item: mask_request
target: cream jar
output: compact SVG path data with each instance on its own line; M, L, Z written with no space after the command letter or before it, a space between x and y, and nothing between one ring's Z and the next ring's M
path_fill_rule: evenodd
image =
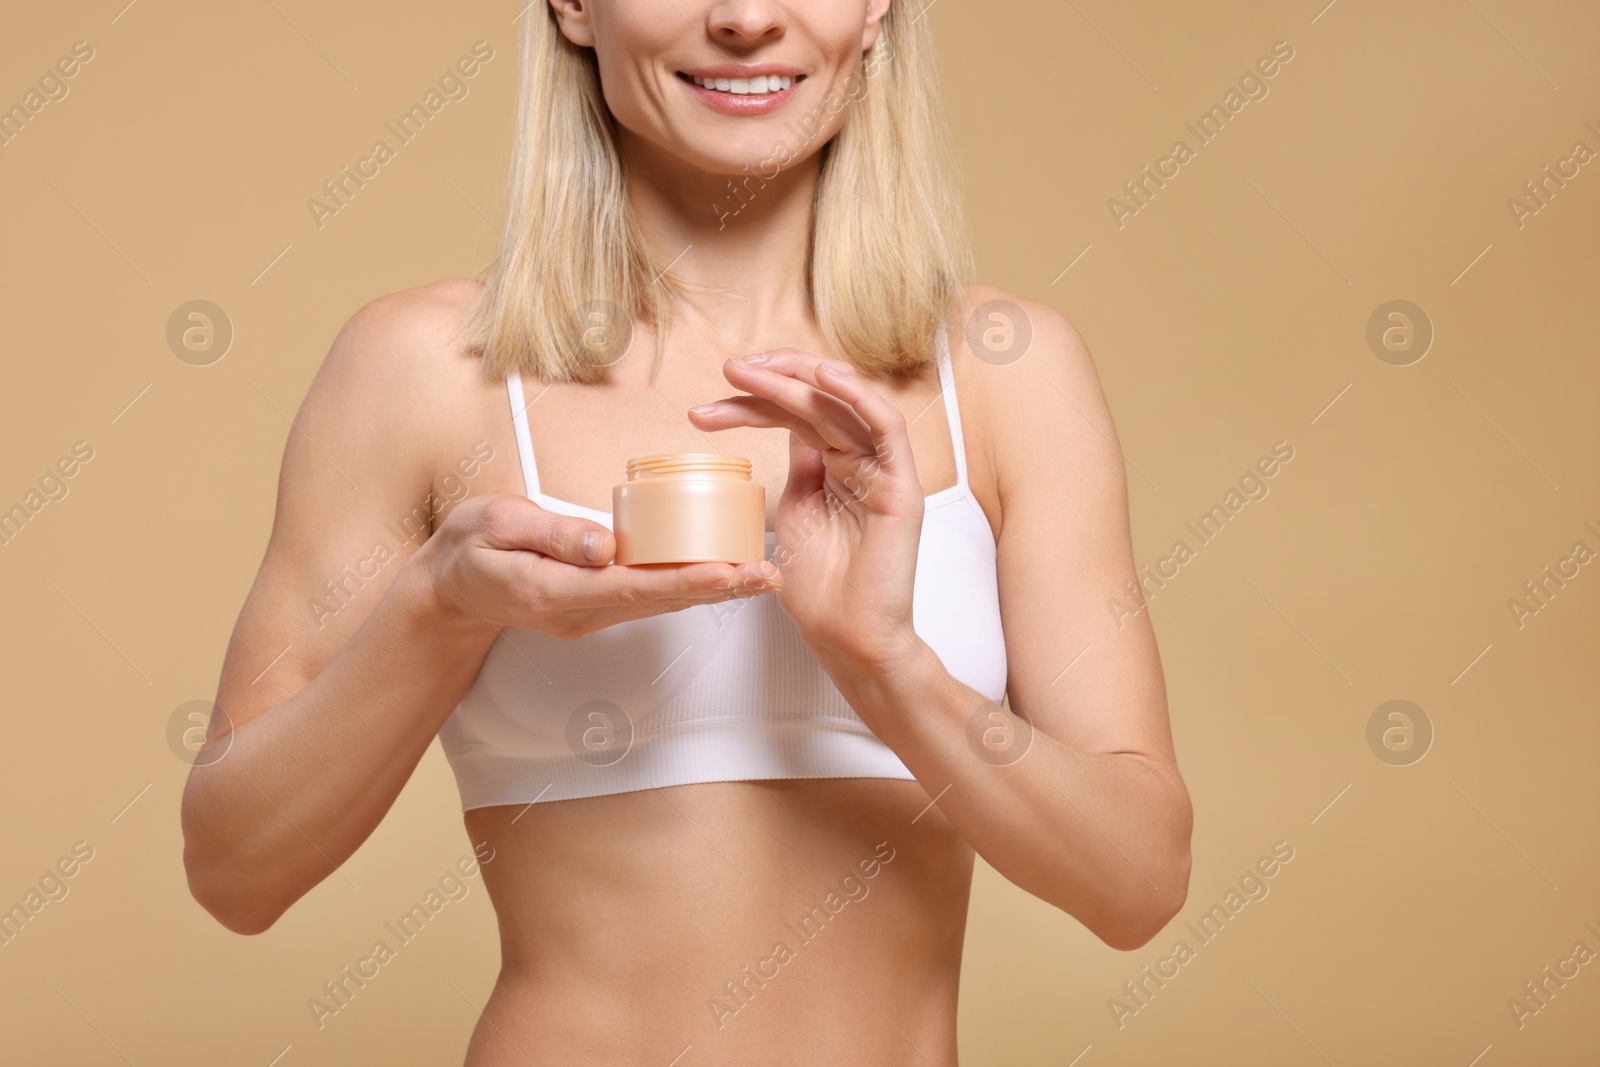
M613 486L613 531L617 544L615 563L626 565L701 562L747 563L765 560L765 489L752 481L750 460L716 453L655 454L627 460L625 481Z

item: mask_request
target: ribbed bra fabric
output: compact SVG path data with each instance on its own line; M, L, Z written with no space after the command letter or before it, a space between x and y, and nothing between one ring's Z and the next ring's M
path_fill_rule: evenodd
M771 593L624 622L567 642L527 629L506 628L497 636L473 684L440 730L439 739L457 781L463 809L572 799L699 782L832 777L915 778L899 758L856 716ZM992 528L968 485L964 442L947 344L941 331L937 366L956 462L957 484L926 497L912 600L914 628L952 675L993 701L1002 699L1007 678ZM507 386L527 496L548 511L587 518L611 529L611 515L541 493L519 375L511 374ZM775 535L768 531L766 558L771 559Z

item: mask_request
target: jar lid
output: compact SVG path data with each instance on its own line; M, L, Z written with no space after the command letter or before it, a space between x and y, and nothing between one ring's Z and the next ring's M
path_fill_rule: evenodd
M679 453L651 455L629 459L626 465L627 479L672 474L695 473L730 473L749 477L752 469L751 461L746 458L715 453Z

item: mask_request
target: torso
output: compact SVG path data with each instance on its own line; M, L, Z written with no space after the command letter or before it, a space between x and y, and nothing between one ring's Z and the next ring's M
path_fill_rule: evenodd
M915 780L834 778L695 784L539 804L474 808L463 815L471 840L493 850L481 873L499 919L502 973L468 1050L467 1067L553 1062L954 1064L956 994L973 853ZM549 385L528 379L529 421L543 492L585 507L609 512L611 487L629 455L709 449L705 438L682 414L687 407L738 393L721 375L721 360L748 352L720 338L670 347L655 382L648 380L654 338L641 330L606 386ZM469 482L472 495L525 493L503 383L484 380L458 349L439 404L452 429L440 436L435 471L446 472L480 440L494 451ZM925 495L955 483L956 469L932 366L915 381L874 383L909 419L912 449ZM980 387L964 370L971 354L952 343L971 491L998 532L997 482L986 456ZM751 458L753 478L767 488L769 530L787 471L787 432L743 427L718 433L715 447ZM464 308L476 286L454 281L433 286L442 301ZM440 477L433 487L446 516L461 491ZM797 927L813 908L828 919L814 919L809 941ZM813 337L809 350L838 358Z
M671 1063L691 1045L683 1064L797 1063L954 1064L957 987L973 854L936 809L919 783L879 779L829 779L700 784L529 806L478 808L465 814L469 834L495 850L481 874L499 917L503 970L468 1055L468 1067L537 1063Z

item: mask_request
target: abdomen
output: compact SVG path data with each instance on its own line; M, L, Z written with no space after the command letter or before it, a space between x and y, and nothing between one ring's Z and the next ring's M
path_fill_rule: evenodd
M495 850L481 872L500 921L503 973L473 1040L467 1067L556 1062L669 1064L690 1046L680 1063L954 1064L956 995L973 854L916 781L856 778L707 783L557 802L472 809L464 815L472 839Z

